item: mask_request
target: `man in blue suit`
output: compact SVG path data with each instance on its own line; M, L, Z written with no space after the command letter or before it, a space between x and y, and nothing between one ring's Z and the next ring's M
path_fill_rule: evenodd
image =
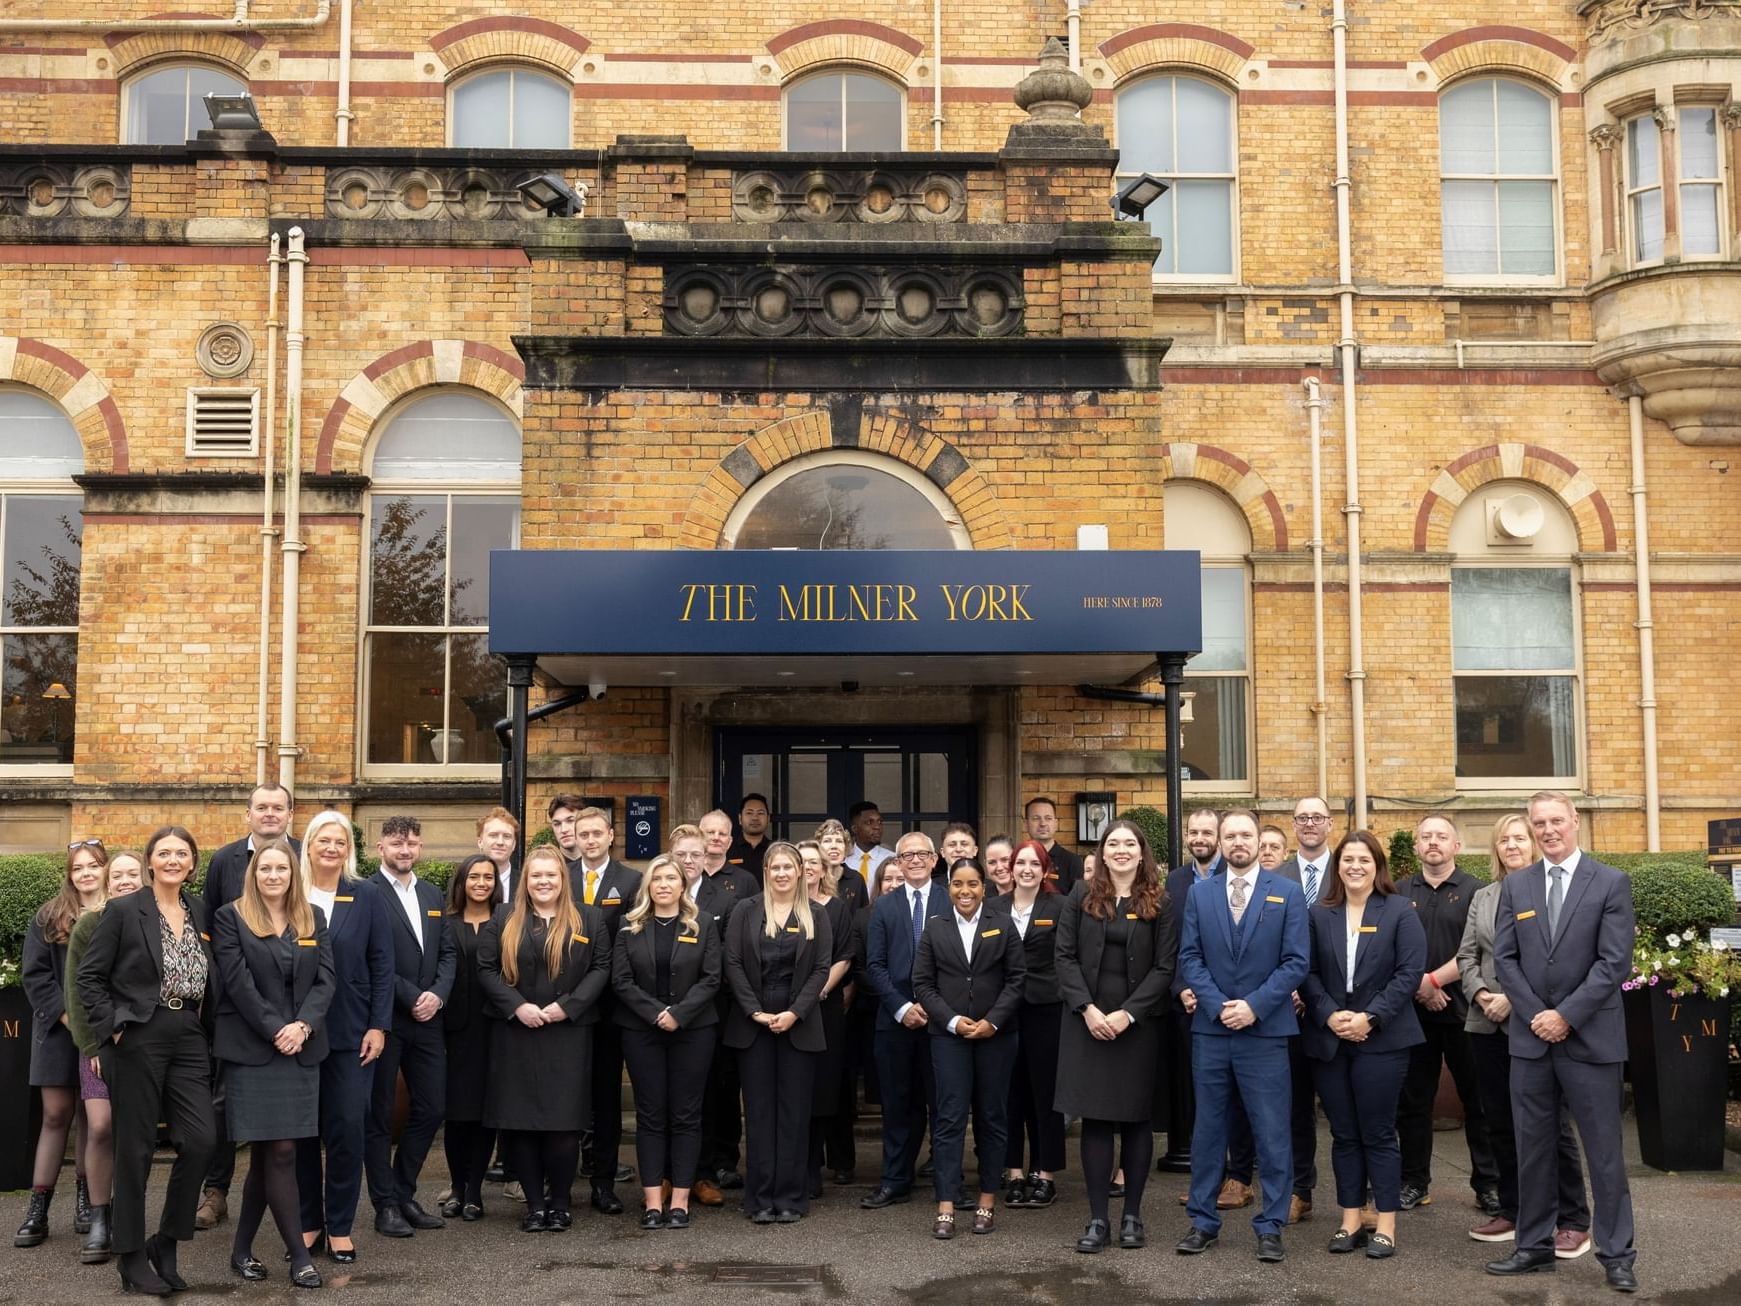
M861 1200L861 1207L874 1210L909 1201L915 1180L915 1165L933 1094L927 1013L914 997L912 975L918 940L928 919L945 915L950 910L945 888L931 879L937 856L930 836L916 830L899 839L896 854L905 880L901 888L884 893L873 905L866 935L866 975L877 1004L873 1051L882 1103L883 1165L879 1186Z
M1263 1202L1253 1219L1260 1262L1283 1260L1282 1229L1287 1220L1292 1189L1291 1086L1288 1039L1300 1032L1291 997L1309 970L1309 928L1301 887L1257 866L1258 822L1253 812L1235 809L1222 816L1220 834L1225 873L1193 884L1186 897L1178 966L1195 998L1192 1057L1197 1110L1192 1145L1193 1170L1188 1210L1193 1228L1176 1247L1180 1254L1198 1254L1215 1245L1222 1222L1217 1206L1228 1139L1229 1103L1236 1093L1250 1121L1256 1147Z
M1625 874L1582 853L1578 845L1579 815L1566 795L1543 791L1531 797L1527 815L1544 859L1502 880L1495 920L1495 968L1500 987L1510 1002L1511 1095L1518 1160L1518 1214L1514 1255L1487 1265L1489 1274L1508 1275L1554 1271L1560 1106L1564 1102L1575 1117L1592 1189L1596 1253L1612 1289L1637 1292L1633 1214L1622 1149L1622 1068L1628 1051L1620 990L1630 968L1636 927L1630 885Z

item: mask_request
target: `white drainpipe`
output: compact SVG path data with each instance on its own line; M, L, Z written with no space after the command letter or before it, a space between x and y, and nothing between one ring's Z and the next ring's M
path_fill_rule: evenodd
M934 151L943 150L943 129L944 121L942 100L943 82L942 17L942 0L933 0L932 27L932 70L933 114L931 120Z
M1076 72L1081 72L1081 51L1080 34L1081 4L1080 0L1067 0L1066 22L1067 26L1067 40L1069 55L1069 68Z
M350 124L356 117L350 106L351 90L352 38L352 18L353 0L341 0L339 34L339 58L336 121L336 145L341 148L349 147Z
M1660 851L1661 845L1653 617L1642 399L1635 395L1628 398L1631 457L1631 492L1634 520L1636 581L1641 682L1639 703L1642 720L1647 851Z
M296 763L300 750L296 743L297 663L299 640L299 564L305 546L300 539L301 400L304 338L304 274L308 260L304 248L304 233L299 226L289 231L288 318L286 338L286 487L282 555L283 575L280 683L279 783L294 793Z
M261 590L259 632L255 785L265 784L268 777L270 639L273 556L272 542L278 533L274 525L274 497L278 329L278 303L281 259L279 234L270 237L265 410L264 423L265 441L262 465L264 486L261 531Z
M1310 427L1312 524L1309 548L1312 556L1313 580L1314 652L1315 694L1312 709L1316 726L1317 768L1317 788L1313 791L1320 796L1328 794L1327 690L1326 681L1322 499L1322 433L1321 410L1330 406L1330 402L1321 396L1319 378L1304 378Z

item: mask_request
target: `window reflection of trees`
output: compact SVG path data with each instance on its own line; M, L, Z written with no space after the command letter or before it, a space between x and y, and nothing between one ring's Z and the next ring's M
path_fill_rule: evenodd
M951 549L956 545L948 525L926 495L892 474L861 466L838 466L808 469L777 485L753 508L734 542L738 549Z
M0 761L71 764L77 665L77 633L82 553L82 521L78 511L79 499L70 497L7 496L5 503L5 590L0 616L0 730Z

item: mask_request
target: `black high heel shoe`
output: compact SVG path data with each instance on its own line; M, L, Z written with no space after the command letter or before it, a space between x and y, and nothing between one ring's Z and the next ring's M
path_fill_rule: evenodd
M237 1277L249 1282L257 1282L265 1280L268 1276L264 1264L251 1255L239 1259L232 1256L230 1263L231 1270Z
M342 1265L354 1264L357 1259L357 1250L354 1244L351 1248L342 1249L332 1246L329 1241L327 1248L327 1254L333 1262Z
M164 1298L170 1294L171 1288L151 1267L144 1251L140 1250L123 1254L116 1260L123 1291L129 1294L136 1293Z
M161 1235L154 1235L147 1239L144 1249L144 1254L150 1267L172 1292L186 1292L189 1286L177 1271L176 1260L176 1242Z

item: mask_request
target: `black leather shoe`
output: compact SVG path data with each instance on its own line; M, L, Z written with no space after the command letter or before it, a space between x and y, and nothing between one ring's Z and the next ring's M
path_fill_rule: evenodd
M460 1212L460 1218L466 1222L475 1222L482 1219L484 1212L480 1203L463 1203Z
M542 1234L552 1230L543 1211L529 1209L519 1226L521 1232Z
M776 1222L775 1212L771 1209L763 1209L751 1213L749 1217L752 1223L759 1225L768 1225Z
M1204 1253L1218 1242L1218 1235L1206 1233L1194 1226L1176 1245L1176 1251L1183 1255L1192 1255Z
M416 1230L431 1230L445 1227L445 1222L441 1217L428 1213L414 1200L408 1200L400 1204L400 1209L407 1223Z
M666 1217L665 1222L665 1227L672 1230L679 1230L691 1228L691 1220L689 1212L686 1208L672 1208Z
M1486 1263L1486 1273L1499 1276L1512 1276L1537 1272L1554 1273L1556 1266L1553 1250L1543 1251L1517 1250L1509 1257L1502 1260Z
M1108 1193L1109 1197L1116 1198L1121 1198L1125 1195L1126 1189L1125 1184L1118 1182L1114 1182L1109 1186Z
M358 1255L356 1247L341 1249L329 1244L327 1254L334 1263L342 1265L350 1265L356 1263Z
M232 1257L230 1267L234 1274L245 1281L252 1282L263 1281L269 1276L262 1262L250 1255L240 1259Z
M1097 1219L1091 1219L1086 1226L1083 1234L1075 1243L1075 1250L1082 1254L1098 1254L1110 1245L1110 1227L1108 1221Z
M1327 1249L1331 1254L1349 1254L1366 1245L1370 1236L1367 1230L1363 1227L1353 1231L1339 1229L1329 1241Z
M1388 1236L1374 1231L1369 1240L1366 1250L1366 1256L1370 1259L1386 1259L1396 1255L1397 1250L1394 1240Z
M1488 1186L1478 1190L1476 1196L1477 1205L1482 1212L1490 1217L1500 1216L1503 1211L1498 1186Z
M547 1212L546 1219L550 1232L567 1232L572 1228L573 1222L572 1212L566 1209L553 1209Z
M172 1289L151 1268L143 1250L121 1254L116 1261L123 1290L127 1294L138 1293L144 1295L163 1297L170 1295Z
M777 1209L775 1213L775 1223L788 1224L800 1222L803 1217L801 1212L789 1209Z
M439 1204L438 1209L441 1216L445 1219L455 1219L461 1216L463 1208L463 1203L459 1198L451 1196Z
M1025 1206L1034 1209L1046 1208L1052 1205L1056 1199L1057 1190L1055 1180L1039 1178L1035 1173L1029 1177L1027 1184L1027 1194Z
M666 1219L662 1210L654 1208L644 1209L639 1221L639 1226L642 1230L655 1231L666 1227Z
M1028 1183L1024 1176L1005 1177L1000 1199L1005 1209L1024 1209L1028 1203Z
M911 1202L911 1191L899 1191L883 1186L879 1186L861 1199L860 1205L862 1209L876 1210L899 1204Z
M317 1289L323 1286L323 1281L318 1271L311 1263L291 1272L289 1278L293 1286L305 1289Z
M1633 1293L1638 1290L1638 1282L1632 1265L1613 1264L1606 1267L1606 1279L1609 1286L1618 1292Z
M1131 1214L1122 1216L1119 1237L1119 1246L1124 1249L1136 1249L1146 1246L1146 1234L1143 1223L1139 1217Z
M1281 1263L1285 1256L1281 1234L1258 1234L1257 1239L1257 1260L1266 1263Z
M88 1180L80 1176L75 1183L75 1203L74 1232L82 1236L90 1232L92 1219L92 1208L89 1198Z
M590 1200L593 1208L602 1214L617 1215L624 1213L624 1206L612 1188L593 1187Z
M394 1238L409 1238L414 1236L414 1230L399 1207L394 1203L377 1208L374 1223L375 1231L385 1237Z
M160 1234L148 1238L144 1249L148 1264L171 1290L177 1292L187 1292L187 1282L179 1275L177 1268L177 1242Z
M48 1228L48 1219L53 1193L33 1190L29 1197L25 1217L18 1229L14 1239L14 1246L20 1248L36 1247L46 1239Z
M737 1190L743 1188L743 1179L741 1174L737 1171L728 1167L720 1167L714 1174L714 1178L718 1187L723 1190Z

